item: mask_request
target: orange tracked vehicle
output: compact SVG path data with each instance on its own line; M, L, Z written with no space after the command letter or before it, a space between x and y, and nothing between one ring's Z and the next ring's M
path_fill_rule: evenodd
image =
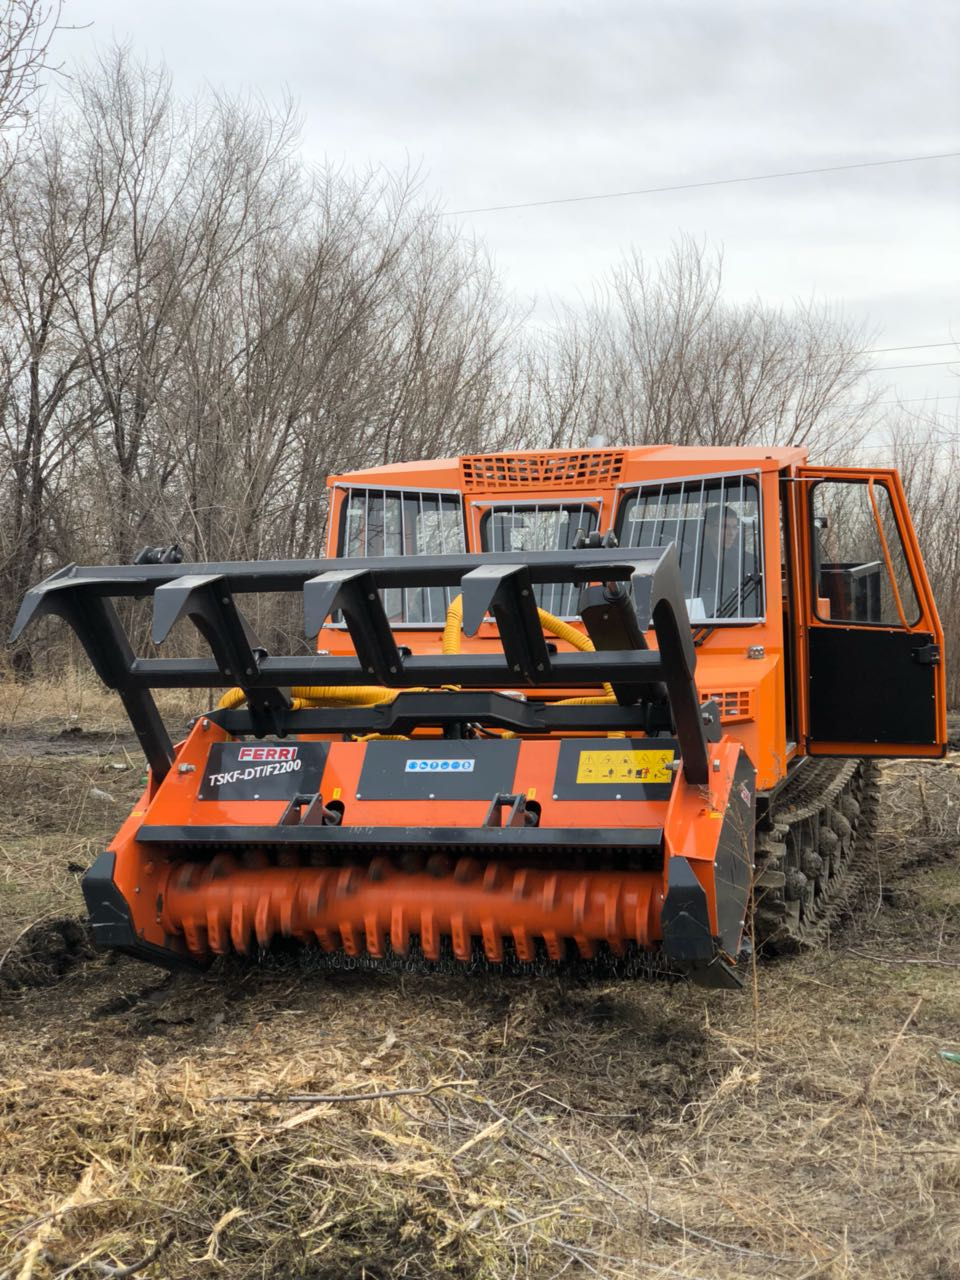
M391 466L331 478L328 558L319 560L181 565L170 551L147 550L132 567L64 568L27 593L14 635L40 614L58 614L74 628L102 680L119 692L149 761L149 785L121 829L84 878L95 939L161 965L206 964L215 956L296 938L335 963L526 966L575 962L626 974L666 969L709 985L736 985L747 937L786 949L817 941L856 880L873 811L872 758L943 755L946 733L941 627L896 472L808 467L803 451L656 447L483 455ZM273 656L257 644L240 608L244 595L281 592L299 596L311 651ZM209 647L209 657L136 656L113 600L152 597L155 645L188 618ZM217 709L198 716L184 742L172 744L150 690L167 687L229 688Z

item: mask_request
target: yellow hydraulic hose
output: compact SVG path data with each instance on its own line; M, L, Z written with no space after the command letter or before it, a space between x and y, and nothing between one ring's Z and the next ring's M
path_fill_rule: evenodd
M559 618L542 609L538 609L542 627L559 639L565 640L581 652L595 652L595 647L590 638ZM558 700L558 705L604 705L617 702L610 683L604 682L603 687L605 691L604 696L586 696Z
M392 702L402 690L376 686L294 686L291 691L294 709L321 705L368 706ZM543 609L538 608L539 619L544 630L582 652L594 652L594 645L589 638L561 619ZM442 638L442 653L447 656L461 652L463 607L462 595L458 593L447 610ZM611 685L604 683L604 696L588 696L558 700L559 705L605 705L616 701ZM224 693L218 704L219 709L234 709L246 702L246 693L240 688L232 688Z
M594 645L589 638L561 619L541 608L537 608L542 627L558 638L565 641L580 651L594 651ZM453 600L447 610L442 641L442 652L447 655L461 652L463 606L462 595L458 594Z
M291 691L294 709L321 705L368 706L392 702L401 690L377 686L294 686ZM233 709L242 705L246 700L246 693L240 688L233 688L225 692L217 704L220 709Z
M462 595L458 594L453 600L447 610L442 638L442 653L446 655L459 653L461 648L463 607Z
M590 638L556 616L541 608L537 608L542 627L557 638L565 641L581 652L595 652L595 647Z
M538 614L543 629L561 640L565 641L581 652L593 652L596 648L588 637L569 624L542 608L538 608ZM457 595L451 603L447 611L442 642L442 653L455 654L461 651L463 603L461 595ZM606 705L617 701L610 684L604 683L605 694L601 696L589 696L558 700L558 705Z
M615 694L611 691L603 695L585 696L581 696L562 699L558 699L555 705L615 705L617 701ZM610 689L609 685L605 683L603 688Z
M231 710L242 705L246 700L246 694L242 688L231 688L223 694L218 703L218 709Z
M401 690L378 686L294 686L291 691L294 698L301 698L306 704L341 705L355 705L366 706L393 701Z

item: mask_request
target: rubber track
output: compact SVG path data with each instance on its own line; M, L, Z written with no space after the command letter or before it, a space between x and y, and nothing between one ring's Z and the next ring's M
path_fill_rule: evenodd
M814 948L825 941L842 910L863 887L869 868L865 855L874 840L879 805L877 765L867 760L822 760L805 765L777 796L768 820L770 825L758 835L757 877L773 864L770 855L764 862L764 850L779 833L777 828L790 828L817 816L822 820L827 807L841 802L846 795L852 795L860 804L860 812L852 834L850 848L840 865L840 872L830 877L828 890L816 896L817 911L814 918L801 921L799 932L782 895L765 894L755 913L756 942L761 947L768 942L772 949L788 951Z

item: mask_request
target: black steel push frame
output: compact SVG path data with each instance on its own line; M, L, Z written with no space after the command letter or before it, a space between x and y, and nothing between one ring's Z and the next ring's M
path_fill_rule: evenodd
M67 566L31 589L22 602L11 640L41 616L58 615L73 628L101 680L120 695L157 783L174 762L174 748L150 690L240 686L248 702L242 709L210 713L229 733L258 736L309 733L407 732L418 726L492 725L527 733L648 730L653 699L665 698L668 725L678 740L687 781L707 783L707 742L719 737L719 715L711 703L701 707L694 679L696 657L675 546L647 549L602 548L555 552L87 567ZM473 635L491 615L499 631L500 652L418 655L401 650L382 603L381 590L405 587L457 587L463 596L463 631ZM251 593L301 593L306 637L313 643L328 617L342 615L357 656L333 656L320 652L296 656L271 656L257 643L236 598ZM211 658L144 658L135 653L112 600L153 597L153 642L161 645L177 622L188 617L209 646ZM581 586L580 612L596 651L557 653L543 632L533 586L556 583ZM400 692L394 701L372 707L292 709L291 686L359 686L374 682L400 691L427 688L438 692ZM492 689L596 687L612 686L617 704L580 706L517 700ZM643 633L653 627L658 648L647 649Z

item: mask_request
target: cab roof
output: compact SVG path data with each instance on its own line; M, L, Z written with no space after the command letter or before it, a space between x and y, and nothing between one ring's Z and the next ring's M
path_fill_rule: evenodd
M586 491L592 488L611 488L620 484L720 472L793 470L807 462L807 451L800 448L762 448L751 446L700 447L694 446L647 445L634 447L557 450L504 451L447 458L389 464L330 476L327 484L334 485L421 487L470 491L504 491L525 489Z

